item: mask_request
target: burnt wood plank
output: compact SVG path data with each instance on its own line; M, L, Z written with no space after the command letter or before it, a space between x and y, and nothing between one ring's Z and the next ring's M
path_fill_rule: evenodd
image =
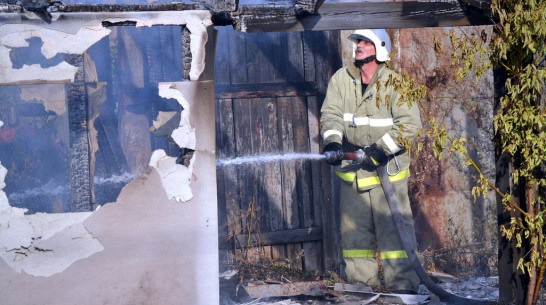
M258 83L263 83L274 82L275 74L274 64L275 52L280 50L273 50L273 45L274 33L263 33L259 34L255 33L248 33L246 46L247 58L247 65L249 80Z
M296 177L295 169L297 165L295 160L284 160L281 165L282 171L283 191L283 195L285 222L285 226L287 229L291 229L299 227L298 204L297 200ZM278 98L277 102L278 104L279 130L281 141L281 149L284 154L295 152L295 144L293 140L295 136L294 127L291 116L291 112L293 108L293 99L285 97L287 98Z
M331 166L324 162L320 162L318 166L321 186L321 205L323 236L323 265L326 270L340 271L338 269L341 259L339 228L339 207L337 197L339 196L336 192L337 188L335 188L339 182L331 170ZM310 33L313 42L310 53L314 54L316 64L313 66L316 71L317 88L318 94L315 103L312 107L318 121L321 106L326 92L329 79L342 65L339 51L339 31L327 31L323 32L314 32ZM321 139L314 138L321 143ZM325 49L324 45L331 46Z
M300 212L300 227L310 227L315 225L314 203L314 199L312 188L313 181L319 178L312 175L312 164L317 162L303 159L299 161L299 165L296 169L296 174L298 185L298 200ZM310 122L308 122L309 115L308 114L309 111L306 97L297 98L292 113L292 119L295 132L294 143L297 151L310 152L309 131ZM316 256L322 253L316 249L316 245L321 245L320 242L304 242L301 246L303 250L302 266L304 271L313 270L319 270L320 257Z
M314 227L268 232L262 232L260 236L256 233L250 234L250 239L248 234L240 234L236 236L236 243L247 247L249 238L251 241L250 246L255 247L260 245L265 246L281 245L290 243L292 244L304 242L308 242L321 240L322 236L322 228L314 226ZM233 244L226 243L224 238L220 238L220 247L223 249L230 249Z
M303 74L304 80L309 81L315 81L317 77L315 67L315 56L314 47L315 43L314 36L317 34L324 35L322 34L326 32L302 32L303 50Z
M257 162L254 166L257 172L254 182L256 203L261 212L260 225L262 232L273 230L278 227L278 218L283 219L275 207L275 203L279 200L279 195L282 191L280 177L280 165L278 161L273 162ZM253 149L251 155L257 157L270 154L278 154L279 146L277 132L276 101L273 99L255 99L251 106L251 110L253 114L253 134L251 138Z
M217 166L217 184L218 208L219 236L226 236L238 234L242 231L241 226L237 193L237 175L234 167L222 166ZM234 157L236 153L234 134L234 126L233 117L232 100L227 99L225 100L217 100L216 105L217 110L216 113L216 157L220 160Z
M291 263L292 266L296 267L301 270L304 270L303 263L303 258L304 252L302 247L302 243L291 243L286 245L287 253L287 258Z
M286 245L284 244L280 244L278 245L272 245L271 248L271 256L273 260L277 260L277 261L281 260L285 260L287 256L286 251Z
M310 227L315 225L314 208L313 203L314 199L312 189L312 181L319 178L312 175L312 171L311 167L312 161L304 159L296 161L296 166L297 192L300 227ZM294 144L296 151L303 152L310 152L309 132L308 111L307 99L304 96L299 98L294 98L292 111L291 111L293 130L294 128ZM303 250L302 264L304 270L317 270L319 258L316 255L320 254L315 248L315 242L305 242L300 245Z
M289 58L291 50L288 48L287 39L288 33L276 32L270 35L271 39L271 43L269 49L272 56L271 66L273 70L273 76L272 81L277 82L290 80L289 74L291 70L289 66Z
M282 187L280 173L280 162L258 162L252 166L255 168L254 185L254 194L256 209L259 214L256 220L259 224L260 232L264 233L281 228L282 230L282 210L278 210L278 203L281 202ZM275 100L270 98L265 99L253 99L251 109L253 116L253 135L251 138L253 150L251 156L260 156L270 154L277 154L279 150L277 131L276 105ZM272 246L262 245L264 255L272 256Z
M322 177L320 173L320 166L323 161L311 161L310 164L311 182L310 180L311 188L308 192L312 195L308 213L306 220L308 221L307 226L315 225L321 227L323 223L322 216L322 202L321 185ZM311 96L306 99L307 105L307 113L309 148L309 152L315 154L320 153L319 113L317 97ZM322 248L325 241L317 241L313 242L307 242L303 244L304 250L304 267L308 270L317 270L324 271L322 259L323 253Z
M253 156L257 156L269 153L269 150L277 148L272 148L270 144L276 145L276 143L264 143L268 138L275 140L268 136L271 132L268 118L263 106L267 101L257 98L252 98L249 109L249 114L240 117L241 120L248 119L250 125L250 137L245 140L251 142L251 149L246 151L246 155ZM266 44L263 39L263 35L251 34L246 35L246 52L247 58L246 62L249 80L261 83L268 74L263 72L264 66L271 65L270 63L265 61L264 55L262 50L267 48ZM247 165L254 171L252 196L253 195L256 211L260 213L259 218L256 222L260 229L268 231L270 228L269 220L265 212L269 210L269 201L267 197L267 190L265 186L264 176L266 172L265 163L256 163Z
M257 83L261 83L260 66L261 60L260 62L259 45L258 39L261 36L254 33L246 33L246 43L245 48L246 60L245 64L248 75L248 81L245 83L252 82ZM234 54L234 56L240 56L243 54L239 55ZM245 67L239 67L243 69Z
M255 201L254 194L254 176L255 172L253 166L249 164L241 164L235 168L237 175L237 188L238 192L237 197L242 232L245 233L253 229L252 225L249 221L250 217L251 208ZM252 99L239 99L233 101L234 128L236 151L236 156L239 157L250 154L253 151L252 146L252 141L248 140L252 137L252 119L251 107ZM244 120L239 118L247 118ZM237 234L241 232L236 232Z
M282 57L286 51L281 49L278 49L277 46L279 42L279 38L280 33L271 32L269 33L257 34L258 38L257 40L259 46L258 53L260 61L259 62L259 69L260 73L258 79L261 82L265 83L270 82L274 82L278 79L283 77L278 77L282 69L277 69L278 66L276 66L278 58Z
M286 79L288 81L305 81L305 75L304 71L305 65L304 53L303 40L303 33L297 32L293 32L291 33L287 33L286 38L286 42L288 53L288 59L286 65L285 72L287 76Z
M248 61L246 47L248 33L242 33L232 30L230 32L229 59L230 84L244 84L249 82L247 64Z
M269 162L263 164L264 173L261 178L262 184L262 197L260 201L265 212L267 212L264 216L267 220L268 225L266 229L272 231L283 229L282 195L283 190L281 176L281 161ZM255 112L258 118L255 129L257 136L259 148L256 155L273 154L279 154L280 150L277 126L277 101L274 99L260 99L260 104L257 105Z
M223 46L221 50L217 50L215 54L215 62L214 66L215 76L214 75L216 88L221 84L230 84L230 60L231 50L234 39L230 33L234 31L229 27L217 27L217 46Z
M280 166L278 162L266 164L257 164L252 166L257 173L254 178L254 185L258 185L258 190L254 193L256 205L260 212L260 227L264 233L273 230L283 229L282 222L282 209L278 209L283 202L279 200L282 193L282 183L279 179ZM246 116L252 125L252 136L246 140L252 142L252 150L247 154L255 156L262 154L278 152L278 140L276 126L276 106L274 102L262 96L252 98L254 102L250 109L250 116ZM246 65L248 81L259 83L270 82L273 78L273 68L271 44L271 34L246 34ZM283 246L265 247L263 251L273 256L273 252L283 252ZM267 108L275 111L270 112Z
M283 197L285 218L285 228L290 229L299 228L303 227L303 214L302 206L303 197L301 193L301 180L304 178L297 176L301 174L302 160L284 160L282 164ZM302 125L298 118L300 100L296 97L284 97L278 98L279 112L279 131L281 132L282 146L282 153L301 152L298 139ZM302 261L301 257L302 247L301 243L295 244L291 243L286 245L288 259L292 260L292 263L302 268Z
M312 201L311 184L311 178L310 161L303 158L296 161L296 166L295 171L297 186L297 195L299 215L299 222L301 227L306 227L312 225L314 221L312 216L312 209L310 205ZM290 114L290 118L293 131L292 141L294 142L294 148L295 152L309 153L309 147L308 114L307 104L305 97L298 97L296 98L290 98L291 109Z
M310 81L302 81L298 82L261 83L233 84L216 84L216 98L220 98L224 99L229 98L237 99L246 98L263 98L286 97L316 95L316 86L314 82Z
M318 100L316 97L312 96L307 98L308 131L309 147L309 152L312 154L319 154L321 151L320 143L321 143L320 129L319 122L320 112ZM322 225L321 208L321 203L322 199L321 192L321 181L320 166L325 162L319 160L310 162L311 168L311 176L313 177L311 189L313 208L312 212L313 220L315 225Z
M287 17L267 20L260 24L258 11L254 11L256 18L246 17L241 29L247 32L292 31L312 31L347 30L361 28L401 28L461 26L493 24L492 20L486 13L469 9L468 5L463 6L457 1L414 1L392 2L359 2L323 3L316 14L297 16L297 22Z

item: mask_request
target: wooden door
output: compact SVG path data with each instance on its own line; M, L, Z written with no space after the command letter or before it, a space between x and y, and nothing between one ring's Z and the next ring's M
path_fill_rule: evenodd
M320 107L329 77L340 67L338 32L244 33L238 32L229 27L218 27L215 69L216 95L217 100L216 117L217 159L221 162L229 159L252 156L257 158L256 162L217 166L220 247L233 255L238 249L259 247L262 253L273 259L290 259L304 271L330 269L339 262L339 242L335 234L337 226L331 196L330 168L323 161L300 158L285 160L270 160L269 156L278 156L296 153L315 155L320 152L320 140L318 123Z

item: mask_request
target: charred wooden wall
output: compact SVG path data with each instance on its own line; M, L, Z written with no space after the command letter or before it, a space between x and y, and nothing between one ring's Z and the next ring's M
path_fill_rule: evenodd
M217 156L219 160L248 156L281 155L291 153L319 153L320 145L318 122L320 108L329 78L341 64L339 52L339 32L240 33L229 27L217 27L218 32L215 71L216 90ZM249 163L235 166L217 166L219 217L219 234L221 246L224 250L224 263L228 263L234 252L249 246L258 246L271 259L296 259L299 266L304 270L321 270L335 268L339 260L339 248L338 239L335 235L337 221L332 207L330 169L324 162L303 159Z

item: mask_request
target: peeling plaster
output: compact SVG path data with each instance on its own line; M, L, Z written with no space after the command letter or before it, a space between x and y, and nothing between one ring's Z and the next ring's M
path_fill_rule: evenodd
M10 59L9 53L12 48L22 48L30 46L27 40L33 37L40 37L43 43L41 52L47 59L51 58L60 53L71 54L81 54L91 46L110 33L110 30L103 28L100 24L81 29L74 34L72 34L62 31L48 29L40 26L27 24L4 24L0 26L0 83L9 85L20 84L53 83L64 83L73 81L78 68L71 65L64 61L54 66L47 68L43 68L38 64L24 65L19 69L14 69Z
M205 68L205 45L208 39L207 28L212 25L210 12L206 11L193 11L189 12L156 12L103 14L105 18L89 20L89 14L54 14L53 24L41 26L32 24L22 24L20 20L13 24L0 24L0 84L8 85L68 83L73 81L77 68L64 61L50 68L42 68L39 64L25 65L19 69L14 69L9 55L11 48L23 48L29 46L27 39L34 37L40 37L43 43L41 53L47 58L51 58L60 53L71 54L82 54L92 45L109 34L110 30L102 26L102 21L112 22L133 21L139 26L166 25L185 25L190 32L192 59L190 74L190 80L198 80ZM36 276L47 277L62 272L75 262L104 250L103 246L82 224L93 212L79 213L47 214L43 213L25 215L26 209L11 207L3 189L5 185L4 181L7 171L0 163L0 257L15 271ZM190 186L195 155L188 167L176 163L176 158L170 157L161 149L153 153L149 164L158 170L164 188L169 198L184 202L194 198ZM189 124L189 105L182 93L166 83L160 85L160 96L174 98L184 107L178 128L173 131L171 137L181 147L194 149L196 145L195 130ZM21 98L25 100L40 100L46 109L62 114L66 112L66 107L57 103L63 96L49 95L49 91L65 92L55 85L37 90L29 86L22 89ZM0 120L0 127L4 124Z
M204 47L208 39L207 28L212 25L210 12L205 10L196 11L150 12L110 13L97 14L99 18L89 19L90 14L82 13L54 13L52 25L23 24L19 14L8 14L8 23L0 25L0 84L10 85L21 84L54 83L64 83L73 82L77 68L64 61L54 66L47 68L43 68L38 64L25 65L19 69L14 69L10 59L9 53L12 48L23 48L29 45L27 39L34 37L42 38L43 45L41 51L44 56L49 59L60 53L71 54L82 54L92 45L110 33L108 28L103 27L102 22L119 23L129 21L135 22L137 27L142 26L165 25L185 25L190 32L192 60L190 74L190 80L198 80L205 68L205 51Z
M174 130L178 128L181 116L181 112L177 111L159 111L158 115L153 122L153 126L149 128L156 136L160 136L169 137Z
M214 83L210 81L199 81L189 86L190 82L166 82L158 84L159 94L162 98L176 99L183 109L180 115L178 126L171 134L171 139L180 147L208 153L214 155L214 141L206 141L204 137L206 137L214 139L214 133L209 134L199 133L206 129L206 125L214 121L214 112L212 112L207 107L203 107L209 99L213 101L214 95ZM185 202L193 198L192 190L190 186L194 176L193 171L194 163L200 154L194 154L187 167L176 163L176 158L167 156L163 150L158 150L153 153L149 165L157 169L162 179L162 183L169 198L170 199L175 199L180 202ZM151 130L161 130L164 126L168 129L172 129L173 117L160 113ZM199 138L200 145L196 144ZM164 125L160 124L162 121Z
M191 80L198 80L205 68L205 56L204 47L208 39L207 27L212 25L211 15L209 11L203 10L194 10L190 11L170 12L161 12L161 14L139 13L134 13L132 17L111 17L104 20L113 23L118 23L128 21L136 22L136 27L158 25L185 25L190 32L190 48L192 55L191 69L189 75Z
M194 161L197 156L193 156L190 160L190 165L187 167L176 163L176 158L167 156L164 150L156 150L152 155L149 165L157 169L158 172L161 177L162 184L169 199L174 199L179 202L185 202L193 198L193 194L190 185L192 174Z
M20 273L24 272L31 275L47 277L63 271L76 261L90 256L104 249L100 243L87 231L82 222L90 216L92 212L84 213L48 214L41 213L30 215L23 215L28 210L10 206L6 194L2 189L6 186L4 182L7 170L0 164L0 257L14 270Z
M175 142L179 147L184 148L195 149L196 141L195 133L195 129L190 125L190 113L189 104L184 95L180 91L176 89L172 83L159 83L158 87L159 89L159 95L164 98L176 99L182 107L182 111L179 125L177 129L172 132L171 136Z
M163 184L170 200L173 198L180 202L185 202L191 199L193 196L190 186L193 168L194 156L187 167L176 163L176 158L167 156L163 150L158 150L153 153L149 165L155 167L161 175ZM195 128L190 125L190 113L191 115L190 105L184 96L182 92L177 89L173 83L158 83L159 95L164 98L176 99L182 107L178 126L171 134L171 139L180 147L195 150L196 144ZM163 119L164 114L159 114L157 122ZM159 129L159 127L154 126L154 129Z
M27 101L31 101L36 100L42 103L46 111L51 111L55 112L58 116L65 114L67 109L66 106L66 98L64 86L63 84L45 84L47 85L35 86L21 86L21 100Z

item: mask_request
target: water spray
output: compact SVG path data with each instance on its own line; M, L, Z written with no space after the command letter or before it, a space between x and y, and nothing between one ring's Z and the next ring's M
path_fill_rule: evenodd
M216 163L218 167L219 166L233 166L245 164L250 164L267 163L281 161L309 160L321 160L325 159L325 155L321 154L311 153L289 153L287 154L269 154L254 156L246 156L234 158L226 159L218 159Z

